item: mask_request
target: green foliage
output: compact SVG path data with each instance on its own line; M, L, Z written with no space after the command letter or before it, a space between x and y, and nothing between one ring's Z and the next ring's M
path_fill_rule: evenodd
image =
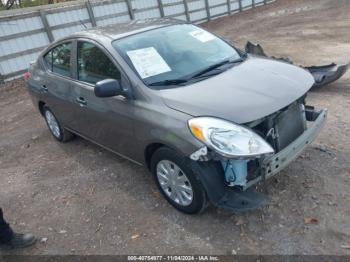
M49 4L53 2L54 1L46 0L22 0L21 3L21 7L25 8L26 7L30 7L42 5Z

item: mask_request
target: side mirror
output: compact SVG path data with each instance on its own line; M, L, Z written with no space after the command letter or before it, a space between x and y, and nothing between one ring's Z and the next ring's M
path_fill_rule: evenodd
M118 80L112 79L106 79L96 83L94 88L94 92L97 97L111 97L121 95L123 94L123 91L120 85Z

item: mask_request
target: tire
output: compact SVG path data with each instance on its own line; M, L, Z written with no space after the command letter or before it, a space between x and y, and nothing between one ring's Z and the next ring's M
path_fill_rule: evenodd
M45 106L43 112L44 117L47 124L48 128L55 139L60 142L66 142L72 139L74 136L72 133L65 129L61 127L60 123L59 122L54 114L49 108Z
M153 154L151 160L151 171L159 190L170 204L180 211L189 214L194 214L203 212L208 205L206 193L200 181L195 174L190 166L191 160L173 150L166 147L162 147Z

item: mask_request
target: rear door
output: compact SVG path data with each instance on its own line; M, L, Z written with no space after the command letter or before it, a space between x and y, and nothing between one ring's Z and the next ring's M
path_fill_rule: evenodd
M76 80L73 84L72 89L72 95L75 99L76 110L74 115L75 123L73 128L83 136L96 142L101 145L106 147L125 156L129 156L134 143L133 120L133 100L127 98L123 96L118 96L107 98L99 98L94 95L94 85L99 81L110 78L115 79L119 81L123 89L131 89L129 82L109 53L100 45L94 41L81 39L77 41L75 52L75 76Z
M45 98L45 102L54 113L63 126L69 126L70 118L70 112L72 108L71 98L70 100L71 92L71 85L73 73L72 68L72 41L66 41L56 45L43 56L44 63L46 68L46 72L41 83L41 91Z

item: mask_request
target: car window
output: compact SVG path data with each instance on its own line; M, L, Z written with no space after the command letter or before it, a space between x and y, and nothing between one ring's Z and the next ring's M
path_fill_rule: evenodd
M52 72L65 76L71 76L70 68L71 48L71 44L70 42L68 43L64 43L57 46L48 52L44 57L44 59L47 64L47 65Z
M240 54L233 47L214 35L194 25L186 24L167 26L135 34L113 41L112 44L119 53L130 66L140 77L146 85L151 85L155 83L170 80L185 79L194 74L224 61L241 59Z
M93 44L88 42L78 42L78 79L82 81L94 84L99 81L109 78L120 80L121 76L120 72L117 68L104 52L99 48Z

